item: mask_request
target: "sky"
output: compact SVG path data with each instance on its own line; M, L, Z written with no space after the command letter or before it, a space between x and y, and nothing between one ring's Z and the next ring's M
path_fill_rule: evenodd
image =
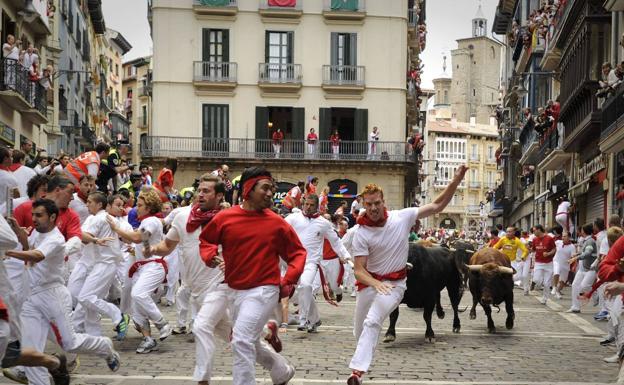
M488 30L491 31L494 15L498 0L427 0L427 28L428 28L426 49L421 53L421 59L425 65L422 83L422 88L433 88L432 80L442 73L443 54L447 55L447 72L451 76L450 50L457 48L455 40L461 38L470 37L472 32L471 20L476 14L479 4L482 5L484 15L488 20ZM152 54L152 45L149 27L147 20L147 0L102 0L102 6L107 27L117 30L127 39L134 48L123 57L125 61Z
M426 5L427 41L425 50L419 55L425 66L421 84L422 88L433 88L432 80L442 74L443 54L447 55L447 71L448 75L452 74L450 50L457 48L456 39L471 37L472 33L472 20L476 14L479 4L483 5L483 13L488 20L488 28L490 38L496 7L499 0L427 0ZM494 36L500 40L502 36Z
M147 21L147 0L102 0L102 6L106 27L120 32L133 48L123 57L124 62L140 57L147 56L152 54L152 43L150 33L149 25Z

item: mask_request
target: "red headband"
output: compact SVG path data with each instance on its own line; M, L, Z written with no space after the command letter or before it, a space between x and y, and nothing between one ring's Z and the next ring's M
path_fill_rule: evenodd
M256 184L257 183L261 180L270 180L270 178L266 176L259 176L257 177L251 178L246 181L243 185L243 200L247 200L251 191Z

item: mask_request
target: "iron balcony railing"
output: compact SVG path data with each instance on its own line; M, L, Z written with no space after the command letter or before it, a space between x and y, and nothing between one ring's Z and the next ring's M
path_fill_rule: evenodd
M522 148L523 153L526 153L530 147L537 139L537 132L529 125L525 124L520 134L519 138Z
M194 61L194 68L193 79L197 82L232 82L232 83L237 81L237 63L229 62Z
M365 66L334 65L323 65L323 85L343 85L364 86L364 82Z
M481 205L468 205L466 209L467 212L469 213L476 214L480 214L481 210Z
M237 0L193 0L193 4L197 6L216 7L233 7L237 6Z
M232 138L218 139L191 137L143 136L141 140L141 152L143 156L152 157L203 157L226 158L303 160L303 159L316 160L363 161L398 162L414 162L410 146L404 142L375 142L375 148L371 149L369 141L341 141L337 147L330 141L320 141L312 145L304 140L284 140L279 144L270 139L252 139Z
M478 162L480 159L480 155L478 154L471 154L469 155L469 159L470 161L474 161Z
M29 103L45 117L47 117L47 92L44 86L43 86L38 82L31 82L30 86L29 99Z
M419 17L419 16L415 9L411 8L413 9L408 9L408 24L410 27L414 27L418 25Z
M31 106L39 111L43 116L47 116L47 93L45 88L39 82L30 80L28 72L17 60L11 59L3 59L0 68L0 89L4 91L10 90L15 92L22 96Z
M151 85L142 85L139 89L139 96L150 96L152 91L152 89Z
M302 68L301 64L266 63L259 63L259 81L262 83L287 83L300 84L302 77Z
M549 129L545 134L540 140L539 159L543 160L549 153L556 149L560 149L562 142L562 138L560 138L559 130L555 129Z
M472 188L480 188L481 186L481 182L476 181L473 181L469 182L469 187Z
M601 138L605 138L618 128L624 126L624 86L620 85L616 90L616 92L606 100L602 106Z

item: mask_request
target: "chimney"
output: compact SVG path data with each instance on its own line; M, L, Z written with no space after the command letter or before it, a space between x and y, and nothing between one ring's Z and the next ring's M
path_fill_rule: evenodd
M451 122L451 127L455 129L456 127L457 129L457 119L456 117L452 117Z
M470 127L475 127L476 125L476 118L475 116L471 116L470 119Z

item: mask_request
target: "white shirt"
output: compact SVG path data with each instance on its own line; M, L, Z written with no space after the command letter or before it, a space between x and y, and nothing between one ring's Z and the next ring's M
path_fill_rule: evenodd
M351 205L351 209L350 213L354 213L355 211L356 215L362 207L363 209L363 205L359 202L358 203L357 199L353 201Z
M598 255L603 254L602 251L602 245L604 241L608 242L607 240L607 235L605 230L602 230L596 234L596 245L599 250ZM608 252L608 243L607 244L607 253L603 253L605 254L609 253Z
M571 243L564 245L562 240L556 240L555 242L556 248L556 252L554 257L554 261L560 264L567 264L568 262L573 256L576 251L575 245Z
M91 216L89 222L82 226L82 231L90 234L97 238L105 238L110 237L114 239L114 241L109 241L105 246L94 244L94 251L95 263L117 264L121 260L122 254L117 234L113 232L106 219L108 215L106 211L102 210L95 215Z
M13 317L10 314L15 314L14 291L8 274L4 264L10 261L16 261L21 262L21 266L25 265L20 261L14 258L10 258L3 262L2 261L5 251L10 250L14 250L18 248L18 241L17 237L4 217L0 215L0 298L2 298L6 305L9 312L9 318L11 333L9 337L9 341L19 340L21 338L19 316Z
M331 222L320 216L315 218L308 218L301 213L292 214L285 218L286 222L290 224L297 234L302 244L305 248L307 252L306 263L313 263L318 264L322 259L324 239L327 239L338 256L344 259L351 259L351 256L344 246L342 242L333 228Z
M73 200L70 201L68 207L75 211L78 215L80 219L81 225L84 225L86 220L90 215L87 207L85 202L83 202L76 192L73 195Z
M563 213L567 214L571 205L572 204L568 201L562 201L558 206L556 214L560 214Z
M609 251L610 247L609 248L608 238L605 236L600 244L598 245L599 249L599 255L607 255Z
M418 208L413 207L400 210L394 210L389 212L387 221L383 227L360 226L355 234L353 241L352 252L355 257L367 256L367 270L370 272L383 275L399 271L405 268L408 257L409 247L409 243L408 239L412 227L418 218Z
M80 259L76 262L85 266L90 270L96 262L95 255L96 251L95 249L95 245L91 243L87 244L84 244L81 251ZM89 215L85 218L84 223L81 223L81 231L85 232L92 227L90 221L94 220L94 216Z
M189 286L192 294L198 294L224 281L223 272L218 268L210 268L204 263L199 254L199 238L202 228L200 227L192 233L186 232L186 224L190 215L191 206L187 206L182 208L174 217L171 228L165 237L172 241L178 242L179 256L181 259L183 268L181 272L181 277L185 284Z
M31 250L38 250L44 255L44 259L27 270L29 274L32 294L55 287L59 287L64 285L63 270L64 272L64 260L65 254L64 249L65 239L56 226L52 230L46 233L40 233L34 229L29 238L29 245Z
M51 165L46 165L48 166L43 167L39 164L38 164L34 167L34 171L39 175L45 175L50 169Z
M19 48L15 45L12 46L7 43L3 43L3 53L5 58L7 59L18 60L19 58Z
M18 184L18 188L20 192L20 197L27 197L27 184L33 177L37 175L35 171L31 168L23 165L16 170L12 172Z
M371 132L369 136L370 137L370 141L377 141L379 138L379 131L375 132Z
M13 189L14 188L18 188L18 182L12 172L4 170L0 170L0 202L6 203L7 197L7 188Z
M147 231L150 235L148 241L149 245L153 246L158 244L163 238L163 229L162 222L157 218L152 216L144 219L141 223L138 229L140 231ZM135 249L136 260L139 261L145 259L143 256L143 243L137 243ZM153 257L152 259L158 259L161 257Z
M348 250L351 255L353 255L352 245L353 239L357 230L360 226L361 225L355 224L352 228L348 229L344 236L343 236L341 240L346 249Z

